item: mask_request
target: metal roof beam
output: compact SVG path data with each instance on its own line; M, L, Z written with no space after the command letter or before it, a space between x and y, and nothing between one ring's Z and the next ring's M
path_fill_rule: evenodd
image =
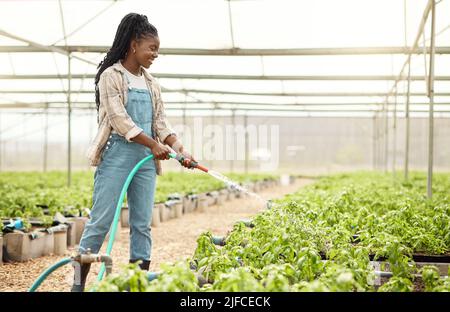
M300 97L376 97L382 97L387 95L387 92L322 92L324 93L318 92L250 92L230 91L212 90L190 89L168 89L162 91L166 93L197 93L210 94L233 95L255 96L259 96ZM0 94L64 94L67 92L63 90L0 90ZM94 91L86 90L79 90L72 93L80 94L94 94ZM434 96L450 96L450 92L437 92ZM427 96L427 93L410 93L410 96ZM408 94L404 92L397 93L398 96L404 96Z
M16 40L21 41L28 44L29 46L39 50L41 50L41 52L52 52L59 53L64 55L68 55L71 53L62 47L50 46L46 46L38 43L12 34L0 29L0 35ZM76 56L71 56L74 58L92 65L96 66L99 65L89 60Z
M289 75L225 75L189 74L157 73L152 73L152 75L158 78L173 79L219 79L226 80L230 79L235 80L298 80L321 81L331 81L335 80L352 81L398 80L396 79L407 80L407 77L398 77L394 75L313 75L309 76ZM47 74L37 74L33 75L0 75L0 79L67 79L67 75ZM96 74L72 74L71 79L93 79ZM435 81L450 81L450 76L435 76ZM411 76L411 81L423 81L425 77L421 76Z
M268 108L248 107L244 108L224 107L217 107L216 110L225 110L248 111L253 111L276 112L297 112L320 113L343 113L341 114L350 113L375 113L380 112L383 110L359 109L342 110L338 109L325 109L319 110L292 108L288 107L284 109L280 108ZM19 104L5 105L0 106L0 108L11 109L25 108L30 109L30 108L37 109L43 109L47 107L46 104L33 105L31 106L24 103L21 107L17 105ZM206 107L194 107L186 110L189 111L213 111L213 109ZM95 105L93 104L89 106L84 105L82 106L78 106L74 105L72 109L96 109ZM47 108L54 109L67 109L63 106L52 105ZM183 107L167 107L166 110L183 110ZM411 113L427 113L427 110L410 110ZM434 113L450 113L450 110L435 110Z
M180 105L180 109L190 109L190 107L184 107L184 105L190 105L211 106L212 109L221 105L246 106L253 106L268 107L272 106L285 107L308 107L339 106L370 106L368 105L376 106L381 103L309 103L269 103L247 102L213 101L195 102L173 101L165 101L166 107L168 107ZM32 107L36 106L38 107L48 105L68 105L63 101L48 101L44 102L21 102L0 104L0 108L10 108L16 105L20 108L25 107ZM78 101L72 103L81 106L95 106L92 101ZM426 103L410 103L410 105L421 105L426 106L430 104ZM450 102L445 102L443 103L434 103L437 105L450 105ZM391 106L395 103L387 103ZM401 108L397 108L397 110L401 110Z
M334 55L352 55L395 54L424 54L423 49L417 47L413 50L407 47L357 47L353 48L311 48L289 49L242 49L238 48L228 49L199 49L177 48L161 48L158 54L167 55L180 55L203 56L311 56ZM70 45L66 47L61 45L53 46L18 46L12 45L10 46L0 46L0 52L19 53L28 53L46 52L51 48L63 49L66 53L71 52L107 53L111 46L82 46ZM443 46L441 47L436 47L436 54L450 54L450 47ZM426 52L429 53L429 48Z

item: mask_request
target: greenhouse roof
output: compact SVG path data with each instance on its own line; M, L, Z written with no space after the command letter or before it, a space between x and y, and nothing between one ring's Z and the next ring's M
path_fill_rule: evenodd
M160 57L149 70L161 82L167 109L206 110L218 109L233 110L285 111L371 113L382 110L383 103L404 103L407 83L405 65L411 50L411 112L427 112L428 102L425 75L429 69L431 23L429 5L430 1L418 0L412 2L397 0L361 1L355 0L335 1L331 0L307 1L227 1L223 0L187 1L62 1L1 1L0 17L0 107L29 110L47 107L64 108L67 104L68 78L71 77L71 101L74 108L93 108L93 80L97 66L112 43L117 25L125 14L132 12L144 13L158 29L161 42ZM450 111L450 1L437 1L436 10L434 84L436 113ZM69 74L68 58L69 52L71 57ZM414 43L418 43L416 49L410 50ZM426 23L422 23L425 12L427 17ZM398 97L392 96L395 89Z

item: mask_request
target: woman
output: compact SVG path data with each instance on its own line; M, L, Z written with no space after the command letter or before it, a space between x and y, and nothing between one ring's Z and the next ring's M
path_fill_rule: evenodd
M161 160L169 159L170 150L165 144L169 145L172 149L188 158L192 159L172 130L165 116L160 87L157 81L143 68L149 68L158 55L160 42L156 28L149 23L145 15L130 13L124 17L118 27L112 47L99 65L99 69L95 79L98 116L98 132L88 151L88 156L92 166L98 166L95 172L94 179L93 205L90 218L83 233L79 248L79 253L98 252L111 225L122 187L129 173L139 161L150 154L154 154L154 159L144 164L134 177L129 187L127 195L130 219L130 263L139 262L140 269L149 270L152 244L149 225L151 220L157 174L161 174ZM83 291L91 264L81 264L80 284L75 282L72 291Z

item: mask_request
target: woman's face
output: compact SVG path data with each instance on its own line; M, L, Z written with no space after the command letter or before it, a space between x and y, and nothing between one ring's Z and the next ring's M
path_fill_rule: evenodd
M142 66L148 69L153 62L158 56L160 42L158 37L149 36L141 38L137 41L132 40L132 49L134 48L136 52L133 53L138 63Z

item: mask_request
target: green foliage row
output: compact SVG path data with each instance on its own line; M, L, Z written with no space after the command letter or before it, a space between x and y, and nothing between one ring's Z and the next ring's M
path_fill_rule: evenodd
M43 208L48 209L48 214L52 216L57 212L64 212L78 215L85 208L90 208L92 204L94 173L90 171L72 173L72 186L67 188L67 172L56 171L47 173L37 172L0 172L0 218L20 217L24 218L35 217L44 218ZM158 178L155 202L165 202L170 193L178 193L183 195L201 193L220 189L225 187L224 183L213 178L209 175L195 172L186 172L180 173L168 172ZM267 178L274 178L274 175L256 174L245 175L241 174L232 174L233 178L238 182L243 182L261 180Z
M438 174L434 175L433 200L426 197L426 175L418 173L413 174L408 182L393 179L391 175L369 172L353 173L322 178L316 183L275 202L272 208L255 217L252 229L239 221L226 239L225 247L213 245L211 232L204 233L198 238L196 250L192 258L163 267L163 272L157 280L149 282L144 279L134 290L139 291L413 291L416 274L421 275L426 291L450 291L450 279L440 277L436 267L428 266L418 270L412 259L412 253L433 254L450 254L450 174ZM373 253L377 259L385 257L393 274L389 281L380 287L375 286L376 277L369 257ZM103 281L95 286L98 291L123 290L130 276L118 274ZM200 287L195 277L199 274L209 282ZM115 288L115 278L121 279L122 286ZM128 275L141 274L138 270L130 270ZM189 265L193 263L196 268L193 272ZM324 253L328 261L321 260Z

